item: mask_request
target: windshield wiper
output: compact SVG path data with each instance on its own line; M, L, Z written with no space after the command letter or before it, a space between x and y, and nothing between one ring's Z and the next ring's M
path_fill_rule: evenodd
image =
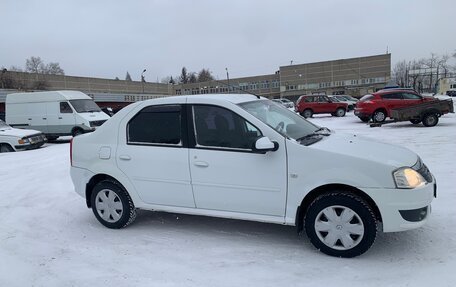
M321 127L319 128L313 132L297 139L296 140L296 141L301 142L307 139L316 138L321 138L324 136L328 136L331 134L331 130L326 127Z

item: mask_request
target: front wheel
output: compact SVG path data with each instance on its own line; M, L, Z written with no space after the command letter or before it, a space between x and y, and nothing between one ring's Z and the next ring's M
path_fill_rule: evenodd
M377 223L375 215L371 208L364 200L357 196L345 193L329 193L320 196L313 201L309 207L304 221L306 233L314 246L325 254L333 256L351 258L363 254L371 247L375 240L377 232Z
M117 229L125 227L134 221L136 217L136 210L132 200L127 191L117 182L109 180L103 180L94 186L91 196L91 206L94 214L98 221L108 228Z
M438 124L439 119L437 114L426 114L423 118L423 120L422 121L424 126L428 127L432 127Z
M13 152L14 152L14 149L8 144L0 144L0 153Z

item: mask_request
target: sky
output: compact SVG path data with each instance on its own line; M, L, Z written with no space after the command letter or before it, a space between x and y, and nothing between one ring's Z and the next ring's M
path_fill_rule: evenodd
M380 1L356 0L330 0L320 1L286 0L277 1L263 0L234 0L230 1L214 0L138 0L134 1L80 0L76 1L20 0L0 0L0 16L2 20L0 31L0 67L25 67L25 61L32 56L40 57L45 63L58 62L67 75L124 79L128 70L134 80L139 80L141 72L146 69L145 75L146 81L154 82L168 76L178 76L184 65L189 71L197 71L207 67L217 79L225 79L228 68L230 78L271 74L284 65L305 63L381 54L388 52L392 53L392 64L402 60L410 60L428 57L433 53L440 55L456 53L455 20L456 0L384 0Z

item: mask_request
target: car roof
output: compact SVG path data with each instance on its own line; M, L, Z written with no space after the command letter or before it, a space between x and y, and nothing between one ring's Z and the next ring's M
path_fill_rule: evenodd
M261 99L264 100L268 98L266 98L250 94L205 94L203 95L194 95L172 96L167 96L163 95L162 97L158 96L158 98L147 100L145 101L152 103L156 102L160 102L160 104L174 103L179 102L183 103L187 102L187 99L198 100L206 100L209 102L219 101L226 102L230 102L234 104L237 104Z
M375 93L384 93L401 92L413 92L418 93L417 91L412 88L391 88L387 89L383 89L376 92Z

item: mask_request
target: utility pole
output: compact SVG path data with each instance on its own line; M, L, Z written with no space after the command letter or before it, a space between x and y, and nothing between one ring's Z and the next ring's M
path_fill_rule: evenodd
M224 69L226 69L227 79L228 90L231 91L231 88L229 80L229 73L227 68Z
M144 87L145 79L144 74L146 71L146 70L145 68L141 74L142 91L143 95L144 93Z

